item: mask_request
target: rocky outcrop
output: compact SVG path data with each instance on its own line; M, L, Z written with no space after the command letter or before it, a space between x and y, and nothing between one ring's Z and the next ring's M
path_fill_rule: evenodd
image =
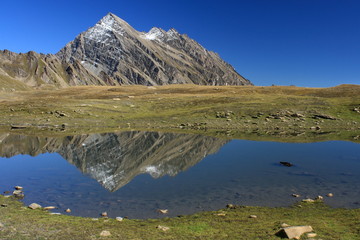
M20 154L36 155L41 153L50 152L56 152L63 156L67 161L76 166L84 173L89 175L110 191L115 191L128 183L137 175L146 173L156 178L166 175L174 176L199 162L205 157L218 151L227 141L210 137L198 135L168 133L148 132L122 132L120 133L98 134L73 136L64 138L46 138L16 135L6 135L0 136L0 153L5 157L9 157Z
M251 85L250 81L238 74L232 66L225 62L215 53L206 49L185 34L181 34L174 29L167 31L154 27L148 33L136 31L127 23L113 14L109 13L94 26L79 35L55 55L49 54L45 55L32 52L18 54L5 50L0 52L0 81L16 80L33 87L45 86L47 85L61 87L83 85L127 85L131 84L150 85L185 84L214 85Z

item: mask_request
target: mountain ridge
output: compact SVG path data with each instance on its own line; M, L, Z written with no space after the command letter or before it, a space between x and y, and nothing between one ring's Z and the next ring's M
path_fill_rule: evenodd
M194 40L172 28L167 31L157 27L151 28L149 32L140 32L136 30L123 20L112 13L108 13L92 27L81 33L72 41L55 54L38 54L31 51L24 54L18 54L5 50L0 52L0 79L8 78L21 81L30 86L35 87L50 85L60 87L83 85L131 85L135 84L146 85L189 84L210 85L253 85L250 81L241 76L232 66L224 61L214 52L206 50L203 46Z

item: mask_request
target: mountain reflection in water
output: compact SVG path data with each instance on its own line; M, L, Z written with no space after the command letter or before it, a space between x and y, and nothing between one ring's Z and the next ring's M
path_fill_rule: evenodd
M194 165L210 154L215 153L228 141L206 136L185 134L131 131L133 132L127 132L72 136L61 138L47 138L29 136L13 135L8 134L0 136L0 152L3 157L9 157L21 154L25 154L33 156L43 153L58 153L70 163L76 166L82 173L87 174L98 181L103 187L112 192L117 190L128 183L139 174L148 173L154 178L158 178L165 175L174 176Z
M360 151L359 144L345 141L334 141L311 143L285 143L239 140L226 140L205 136L183 134L133 131L116 133L83 135L57 138L25 136L6 134L0 135L0 167L0 191L11 190L12 186L21 185L25 190L25 204L36 202L44 206L58 206L61 213L68 208L72 210L71 214L79 216L98 217L100 212L107 211L110 217L125 216L132 218L153 218L165 216L158 213L156 209L169 209L168 217L223 208L227 203L257 206L288 206L304 198L314 198L319 195L323 195L326 204L334 207L359 208L360 191L353 187L360 185ZM279 162L290 162L292 167L282 166ZM299 194L302 198L294 198L291 194ZM325 197L329 193L333 193L334 197Z

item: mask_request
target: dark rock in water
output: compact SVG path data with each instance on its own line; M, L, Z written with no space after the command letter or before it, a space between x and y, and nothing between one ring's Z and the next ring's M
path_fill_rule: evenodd
M285 162L281 161L280 164L287 167L291 167L294 166L294 165L288 162Z

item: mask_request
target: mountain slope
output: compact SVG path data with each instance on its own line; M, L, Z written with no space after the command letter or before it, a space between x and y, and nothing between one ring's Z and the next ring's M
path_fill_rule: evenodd
M176 30L172 29L166 32L158 28L153 28L147 33L142 33L135 30L127 22L110 13L103 18L93 27L82 33L78 36L57 54L57 56L67 62L71 63L78 60L90 71L95 73L98 77L103 78L112 79L109 83L153 85L160 85L178 83L192 83L206 85L247 85L251 83L241 76L228 64L223 61L218 55L213 52L208 51L195 41L191 39L186 35L179 34Z
M157 28L153 28L147 33L137 31L124 21L113 14L109 13L98 22L95 26L80 34L56 54L38 54L32 51L24 54L18 54L5 50L0 52L0 79L6 79L7 82L16 80L33 87L46 86L64 87L82 85L129 85L134 84L147 85L188 84L211 85L252 85L250 81L244 78L236 72L232 66L225 62L215 53L207 50L198 43L184 34L180 34L174 28L167 31Z

